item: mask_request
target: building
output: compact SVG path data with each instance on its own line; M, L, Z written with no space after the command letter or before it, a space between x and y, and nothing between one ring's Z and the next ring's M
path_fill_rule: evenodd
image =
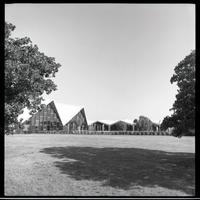
M90 123L89 128L90 131L133 131L134 129L135 124L131 123L131 120L125 120L121 121L123 120L118 121L108 120L101 120L99 121L95 121Z
M110 125L110 130L113 131L134 131L134 124L123 120L123 121L121 120L119 121L118 121Z
M90 121L89 128L90 131L110 131L111 124L115 123L115 121L113 120L99 120L97 121Z
M28 109L24 109L24 113L19 116L18 120L22 119L23 131L26 132L50 131L65 130L69 131L74 130L87 130L88 126L84 108L79 106L75 106L63 104L58 103L54 101L50 101L49 103L46 103L47 101L42 104L42 109L36 113L31 116Z
M97 121L90 123L89 128L90 131L109 131L109 124L105 123L101 121Z

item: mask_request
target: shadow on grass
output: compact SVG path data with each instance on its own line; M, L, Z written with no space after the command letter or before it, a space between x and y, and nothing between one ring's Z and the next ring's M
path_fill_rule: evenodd
M44 148L39 152L45 153L62 160L55 162L55 166L59 168L63 174L67 174L71 177L77 180L87 180L104 181L104 185L107 185L124 189L127 189L131 186L137 185L144 186L159 186L171 189L181 190L191 195L194 195L195 189L195 159L193 153L173 153L155 150L132 148L103 148L81 147L66 147L58 147Z

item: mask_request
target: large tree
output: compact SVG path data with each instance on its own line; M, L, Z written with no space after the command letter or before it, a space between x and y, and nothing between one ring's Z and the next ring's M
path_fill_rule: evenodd
M15 27L13 24L5 22L5 111L4 109L5 129L6 129L11 125L17 123L17 119L18 115L22 113L23 108L28 107L34 114L40 107L43 93L49 94L53 91L56 90L56 86L52 80L61 64L55 62L55 58L46 56L45 54L39 51L37 45L33 45L31 40L27 37L21 38L12 38L11 35L12 31L14 31Z
M171 117L168 116L163 120L162 127L174 127L174 135L179 136L186 134L190 134L190 131L195 129L195 50L193 50L190 54L183 59L174 69L174 73L170 80L171 84L176 83L179 89L178 90L178 94L176 95L176 99L171 110L173 111L173 113Z
M173 118L170 116L166 116L163 120L161 126L160 125L161 130L165 130L164 131L168 129L168 128L172 128L175 127L176 123L174 119L175 118Z

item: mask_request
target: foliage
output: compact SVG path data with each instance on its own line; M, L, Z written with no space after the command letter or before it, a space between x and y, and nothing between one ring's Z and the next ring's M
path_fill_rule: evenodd
M180 136L184 134L187 134L189 130L194 130L195 126L195 54L196 56L195 51L194 49L190 54L183 59L175 68L174 73L170 80L171 84L176 83L179 89L178 90L178 94L176 95L176 99L171 110L173 111L173 113L171 117L166 117L163 121L161 126L165 128L173 126L174 128L174 135L176 136Z
M134 119L133 123L135 124L134 129L135 131L139 131L139 124L137 119Z
M160 129L164 131L167 130L169 128L170 128L174 127L176 123L175 124L174 118L169 117L171 116L166 116L163 120L160 128L162 128Z
M17 119L18 115L22 113L23 108L28 107L33 113L37 111L40 107L41 100L44 93L49 94L56 89L56 85L54 83L51 79L56 76L55 74L60 66L60 64L55 62L55 58L47 56L39 51L37 45L33 45L29 37L19 38L11 38L11 32L14 31L15 27L13 24L5 22L5 82L5 109L4 113L5 125L5 130L12 125L17 123Z
M149 118L142 116L140 116L139 119L138 123L139 127L139 130L142 131L149 131L151 128L152 124L153 124Z

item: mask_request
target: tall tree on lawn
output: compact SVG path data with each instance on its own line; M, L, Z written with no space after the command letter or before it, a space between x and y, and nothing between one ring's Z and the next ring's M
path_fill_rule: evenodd
M178 94L176 95L176 99L171 109L173 112L172 116L169 116L165 117L161 125L161 128L165 129L169 127L174 127L174 129L173 133L175 136L179 136L187 134L195 134L195 80L196 82L195 73L195 69L196 65L195 63L196 53L194 49L190 54L183 59L174 69L174 73L170 80L171 84L176 83L179 89L178 90Z
M33 45L29 37L19 38L11 38L11 32L14 31L15 27L13 24L5 22L5 74L5 103L4 118L5 130L7 130L9 126L17 123L17 119L18 115L22 113L23 108L28 107L31 111L31 113L35 113L39 109L41 105L42 95L45 91L47 95L49 94L57 89L57 87L52 80L61 65L55 62L55 58L46 56L45 54L39 51L37 45Z

